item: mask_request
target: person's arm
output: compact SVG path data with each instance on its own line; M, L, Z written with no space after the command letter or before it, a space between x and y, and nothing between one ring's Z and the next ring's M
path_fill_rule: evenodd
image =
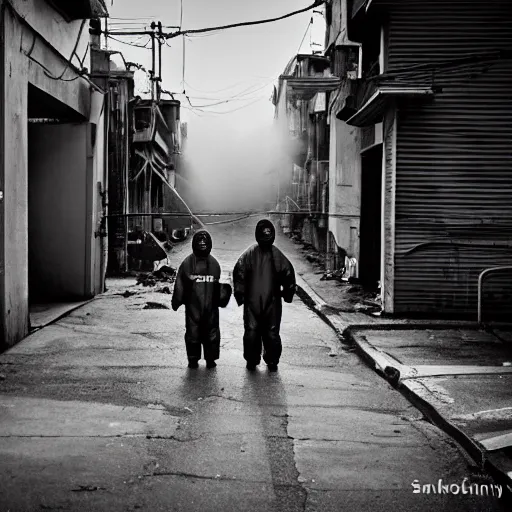
M184 305L186 300L186 282L185 267L184 262L179 267L175 282L174 287L171 305L173 310L177 311L181 305Z
M232 289L230 284L221 282L221 268L217 260L212 256L209 257L212 258L212 274L215 279L214 286L214 305L217 307L226 308L229 303L232 293Z
M234 296L238 306L241 306L244 302L245 287L246 265L246 253L244 252L239 258L234 268L233 273Z
M284 302L291 303L295 294L296 290L296 283L295 272L293 266L286 256L282 252L278 250L279 266L279 280L282 287L282 295Z

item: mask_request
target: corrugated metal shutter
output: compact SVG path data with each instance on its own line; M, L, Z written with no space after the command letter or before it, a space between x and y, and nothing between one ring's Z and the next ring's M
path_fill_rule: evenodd
M400 77L403 83L434 82L444 88L431 104L399 105L396 160L395 312L428 312L477 315L477 277L484 268L512 263L512 187L512 60L496 60L444 67L433 74L432 70ZM491 0L486 2L410 0L390 9L388 71L435 61L439 62L497 49L512 48L512 2ZM492 311L511 311L512 276L492 279L486 297Z

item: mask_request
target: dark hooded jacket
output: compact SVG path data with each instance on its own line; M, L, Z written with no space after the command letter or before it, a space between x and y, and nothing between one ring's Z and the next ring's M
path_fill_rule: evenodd
M177 275L172 298L172 308L176 311L181 305L185 305L186 311L186 341L191 343L202 342L216 342L220 340L219 321L219 315L218 308L220 304L219 287L219 282L221 271L218 261L210 254L212 247L212 240L210 234L203 229L194 234L192 243L193 253L186 257L180 266Z
M295 274L292 264L280 250L273 245L275 238L275 229L273 223L266 219L258 221L255 232L255 236L257 243L249 248L241 255L236 264L233 272L234 292L238 305L244 304L257 317L265 316L274 305L280 306L282 297L285 302L291 303L295 292Z

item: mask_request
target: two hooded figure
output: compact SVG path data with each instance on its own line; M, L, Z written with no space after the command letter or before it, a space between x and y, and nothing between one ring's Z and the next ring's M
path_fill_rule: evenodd
M259 221L256 227L255 234L257 244L250 247L240 256L233 270L234 296L239 306L244 304L244 358L247 362L247 368L252 371L260 363L263 349L263 358L270 371L276 371L282 351L282 347L280 335L280 327L282 312L282 300L290 304L295 293L296 285L294 268L290 262L278 248L273 245L275 238L275 229L273 223L265 219Z
M212 247L212 240L210 234L203 229L194 234L192 242L193 253L186 257L179 267L174 288L172 300L172 307L175 312L181 305L185 305L186 323L185 343L190 368L198 368L198 362L201 358L201 347L208 369L216 366L215 362L219 357L220 346L219 307L226 307L230 299L231 289L230 285L220 283L221 269L217 260L210 254Z
M239 258L233 271L234 296L239 306L244 305L244 336L243 340L244 356L249 370L253 370L260 364L262 356L270 371L276 371L282 351L280 328L282 313L282 300L288 303L292 302L296 284L293 266L280 250L273 245L275 238L275 227L269 220L264 219L258 222L255 233L257 243L247 249ZM193 253L186 257L180 266L177 275L172 300L172 307L175 312L181 305L185 305L186 319L186 331L185 338L187 354L190 368L197 368L201 355L201 347L208 368L215 368L220 349L219 307L227 307L232 291L230 285L220 283L221 271L218 261L211 255L212 241L210 234L203 229L195 233L192 243Z

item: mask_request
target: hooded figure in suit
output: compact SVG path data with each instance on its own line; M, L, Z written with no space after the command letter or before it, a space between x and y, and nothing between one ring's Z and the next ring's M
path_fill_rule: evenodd
M296 285L294 268L284 254L274 245L275 235L275 228L271 221L266 219L258 221L255 232L256 244L248 248L239 258L233 270L234 294L238 305L244 305L244 357L247 362L247 369L254 370L260 362L263 348L263 359L268 366L269 371L276 371L282 351L282 347L280 335L280 327L282 312L282 300L291 304L294 295Z
M186 349L190 368L198 368L198 362L201 358L201 346L208 368L214 368L219 357L220 347L219 307L227 307L231 294L231 287L227 284L220 284L221 269L217 260L210 254L212 247L212 238L206 230L200 230L194 234L192 242L193 253L186 257L179 267L173 292L172 303L172 309L176 312L181 305L185 305L186 330L185 337Z

